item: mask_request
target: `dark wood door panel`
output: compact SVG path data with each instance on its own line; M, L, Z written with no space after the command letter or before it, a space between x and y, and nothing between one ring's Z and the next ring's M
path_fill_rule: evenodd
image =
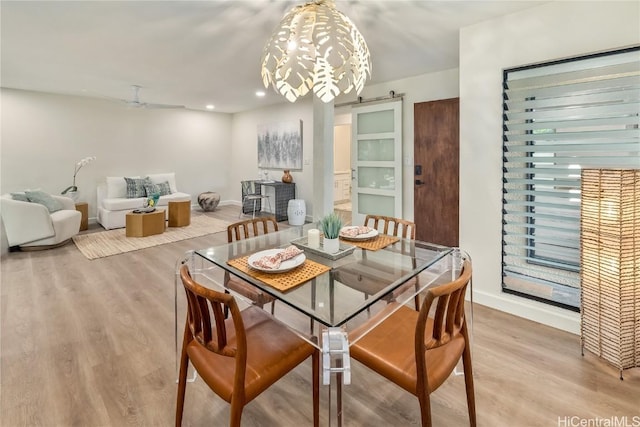
M458 246L459 240L459 98L448 99L414 104L414 166L421 166L421 175L414 168L414 220L416 224L416 239L451 246Z

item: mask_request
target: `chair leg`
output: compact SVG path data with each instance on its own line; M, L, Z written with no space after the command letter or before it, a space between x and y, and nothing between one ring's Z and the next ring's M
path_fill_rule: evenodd
M243 408L242 404L232 397L231 402L230 419L229 423L230 427L241 427L241 420Z
M463 366L466 392L469 418L471 427L476 427L476 421L475 398L471 355L470 344L466 323L465 324L462 331L465 341L465 347L463 353Z
M319 386L320 378L319 380L320 372L320 352L316 348L312 356L312 374L313 396L313 421L314 427L319 427Z
M189 363L189 359L186 350L186 341L182 346L179 376L178 389L177 396L176 411L175 426L180 427L182 423L182 419L184 406L184 402L186 387L187 374Z
M337 425L342 427L343 417L343 398L342 394L343 376L342 372L339 370L336 374L336 396L337 394L336 401L337 399L336 405ZM342 359L338 358L336 361L336 368L342 368Z
M414 287L416 294L414 298L415 307L416 311L420 311L420 294L418 293L419 289L419 276L416 276L416 280L414 286Z
M421 393L418 397L420 405L421 419L422 423L422 427L432 427L430 401L430 397L427 391L424 391L424 397Z
M271 314L274 315L275 307L275 300L273 300L271 304Z
M419 312L420 310L420 300L419 295L415 295L414 300L415 306L415 310Z

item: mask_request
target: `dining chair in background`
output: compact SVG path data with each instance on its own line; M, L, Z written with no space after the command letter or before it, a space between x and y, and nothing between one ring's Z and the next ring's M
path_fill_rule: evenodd
M339 268L333 273L335 279L345 283L350 287L363 293L366 299L370 295L376 294L386 287L396 272L386 272L383 267L378 268L364 259L351 265L345 265ZM398 250L403 252L412 251L411 247L407 247L406 239L415 240L415 224L407 220L387 216L367 215L364 221L364 225L376 229L380 233L404 239L399 244ZM382 298L389 303L394 302L412 286L415 291L414 302L416 311L420 310L420 305L418 292L419 288L419 277L414 277ZM414 269L416 259L412 259ZM366 255L366 249L362 252Z
M230 224L227 228L227 233L228 243L242 240L278 231L278 224L274 216L260 217L245 220ZM251 300L253 304L262 308L266 303L271 303L271 313L274 314L275 304L275 299L268 294L236 276L231 275L228 271L225 271L223 283L224 287L237 293Z
M176 427L182 425L187 373L190 362L203 380L218 396L231 404L229 426L239 427L244 406L273 384L311 356L312 360L312 379L313 419L314 426L319 426L319 350L278 322L262 309L252 306L240 311L235 299L232 295L205 288L193 280L186 264L180 267L180 276L186 293L188 310L181 353L175 421ZM231 317L225 319L224 310L231 312Z
M384 234L393 236L404 239L415 240L415 229L416 227L414 222L394 217L377 215L367 215L364 221L364 225L376 229ZM418 293L419 287L419 279L416 277L411 279L390 294L388 300L394 301L411 287L415 289L416 294L414 297L414 302L416 311L420 310L420 298ZM413 266L415 269L415 259L413 259ZM401 244L402 249L404 250L404 244Z
M248 213L249 205L251 205L252 218L255 218L256 210L260 210L262 205L262 201L267 201L269 212L272 212L270 201L270 197L261 193L261 186L254 180L245 180L241 182L241 189L242 203L239 217Z
M393 217L377 215L367 215L364 221L364 225L376 229L384 234L404 238L404 239L409 238L413 240L415 239L415 222Z
M431 415L430 394L440 387L451 374L461 358L463 362L468 412L471 426L476 426L475 400L469 335L465 315L465 294L472 277L472 267L470 261L465 260L460 276L454 281L428 288L419 312L403 305L362 337L363 331L371 327L371 322L376 322L379 317L373 317L350 333L350 341L356 341L350 348L351 357L365 365L418 398L421 412L422 426L431 426ZM432 317L428 316L433 306L435 311ZM379 316L384 316L386 310L383 309Z

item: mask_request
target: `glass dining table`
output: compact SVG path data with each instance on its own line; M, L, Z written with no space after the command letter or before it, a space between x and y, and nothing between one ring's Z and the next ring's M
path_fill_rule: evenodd
M175 322L176 356L179 351L181 325L177 320L183 318L184 307L179 308L178 291L181 287L178 270L181 263L187 263L196 282L217 290L224 290L223 277L225 272L239 277L275 299L274 317L322 351L321 380L328 390L329 425L343 425L342 398L332 399L333 395L340 397L342 385L351 383L349 346L374 328L402 304L413 304L414 297L430 286L450 280L458 275L461 265L459 249L380 234L368 240L341 241L338 254L326 254L321 249L308 246L307 235L309 229L315 228L314 224L306 224L231 243L190 251L179 260L176 267L175 304ZM285 249L293 244L303 250L303 261L290 270L269 273L252 268L252 259L275 249ZM244 296L234 293L235 299L251 304Z

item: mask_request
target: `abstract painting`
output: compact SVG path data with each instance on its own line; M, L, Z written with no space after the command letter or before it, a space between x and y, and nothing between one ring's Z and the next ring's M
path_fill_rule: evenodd
M301 170L303 162L302 137L302 120L259 125L257 130L258 138L258 167L264 169L278 169Z

